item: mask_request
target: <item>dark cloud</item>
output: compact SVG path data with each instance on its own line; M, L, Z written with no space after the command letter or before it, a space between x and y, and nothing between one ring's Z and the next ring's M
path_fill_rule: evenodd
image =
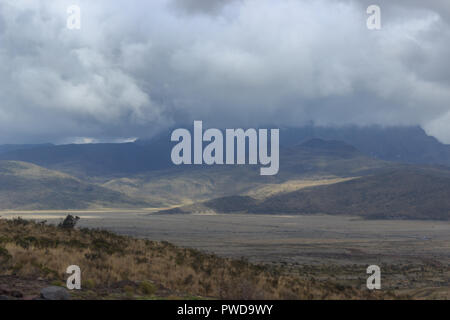
M193 14L213 14L215 15L220 13L224 7L228 6L231 3L240 0L170 0L169 6L177 11L182 13Z
M66 30L67 7L74 1L18 0L2 0L0 10L0 142L66 141L86 137L106 140L150 136L159 130L176 125L189 125L196 119L205 121L207 125L234 127L270 124L287 125L300 125L311 122L324 125L358 124L421 125L444 141L450 142L450 71L448 62L450 38L447 1L379 1L382 11L382 30L369 32L366 27L366 2L350 0L291 0L185 1L163 0L146 2L139 0L94 1L78 0L82 13L82 29L77 31Z

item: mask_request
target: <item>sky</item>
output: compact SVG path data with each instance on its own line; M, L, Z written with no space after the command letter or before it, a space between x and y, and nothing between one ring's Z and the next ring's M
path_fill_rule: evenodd
M322 126L367 125L420 125L431 135L446 143L450 143L450 2L446 0L194 0L57 0L0 0L0 143L128 141L138 137L147 138L168 128L192 126L193 120L201 120L209 127L232 128L303 126L311 123ZM367 7L373 3L381 7L381 30L367 29ZM77 5L81 10L81 29L67 29L67 7Z

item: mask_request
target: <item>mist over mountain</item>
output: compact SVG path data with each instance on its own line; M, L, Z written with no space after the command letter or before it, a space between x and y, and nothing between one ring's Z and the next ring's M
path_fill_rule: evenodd
M274 122L281 126L302 126L309 123L340 126L348 125L421 126L443 141L450 142L449 118L450 70L448 62L450 37L448 0L419 1L415 0L379 1L382 11L382 29L376 31L367 29L367 11L370 1L338 0L233 1L215 0L131 0L124 2L101 0L94 1L78 0L76 4L82 8L81 28L73 31L67 28L67 8L75 3L70 0L51 1L45 0L26 1L2 0L0 7L0 35L2 46L0 57L0 143L52 142L59 143L85 138L95 141L125 139L132 137L148 138L174 125L179 126L197 120L208 122L213 127L255 127Z

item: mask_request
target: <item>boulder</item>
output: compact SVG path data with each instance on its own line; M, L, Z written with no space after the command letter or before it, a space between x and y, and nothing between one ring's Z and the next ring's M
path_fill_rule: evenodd
M41 298L45 300L70 300L70 295L66 289L62 287L55 286L52 286L44 288L40 291Z
M80 219L80 217L76 216L68 215L64 220L59 226L66 229L73 229L77 223Z
M15 298L21 298L23 297L23 293L19 291L15 290L14 290L10 292L10 295Z
M7 285L0 285L0 294L2 295L6 295L10 293L10 290L5 286Z

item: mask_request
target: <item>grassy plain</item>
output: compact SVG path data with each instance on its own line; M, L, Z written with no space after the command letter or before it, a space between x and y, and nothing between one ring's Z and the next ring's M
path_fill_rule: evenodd
M439 221L367 220L356 217L317 215L308 216L254 215L161 215L149 214L150 210L145 211L109 212L105 211L87 212L77 211L72 213L81 216L80 227L101 228L123 235L128 239L132 236L138 239L148 239L159 245L143 250L149 250L145 257L158 264L150 267L145 264L136 266L137 270L149 270L143 272L125 271L134 276L130 279L138 289L140 281L153 281L165 289L159 295L221 297L217 288L210 292L205 292L199 283L209 279L213 288L218 282L216 270L212 276L204 273L195 274L195 287L181 285L183 280L195 271L192 267L192 261L182 266L177 266L173 259L178 251L188 247L222 265L224 261L248 261L249 265L261 267L269 273L273 270L319 289L312 297L294 293L295 298L317 298L321 295L330 298L343 298L322 288L340 286L354 290L353 298L371 298L365 295L366 269L368 265L378 264L382 271L382 292L385 298L395 296L422 299L450 299L450 223ZM4 218L12 218L21 215L25 218L48 219L48 223L57 224L63 216L60 212L44 212L23 214L2 212ZM102 280L96 290L103 293L125 280L119 272L114 272L110 282ZM116 271L134 264L124 263L136 257L127 255L108 260ZM7 249L24 258L26 250L10 243ZM151 252L159 246L168 254L151 260ZM81 254L73 257L91 267L92 261L85 261L84 254L91 250L84 248ZM49 269L61 271L69 256L65 256L61 265L52 265ZM264 297L287 298L290 294L277 292L276 296L270 294ZM36 262L46 258L44 251L36 251ZM106 279L94 269L93 273L86 278ZM23 276L34 274L26 267ZM157 276L153 273L162 271L162 275ZM58 279L64 278L61 272ZM90 241L90 236L83 241ZM83 234L76 232L77 237Z

